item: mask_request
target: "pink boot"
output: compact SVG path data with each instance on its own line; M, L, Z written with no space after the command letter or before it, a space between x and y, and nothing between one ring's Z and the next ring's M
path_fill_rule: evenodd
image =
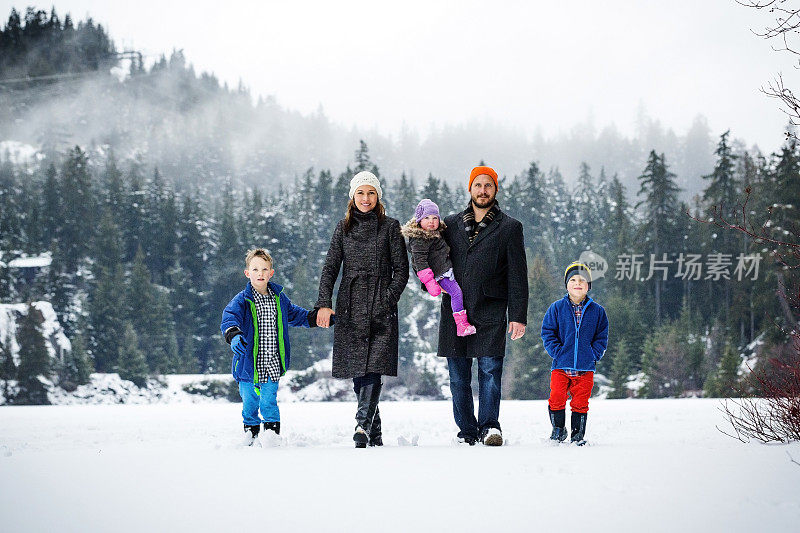
M468 322L466 310L462 310L461 312L452 313L457 327L457 336L468 336L476 333L476 328Z

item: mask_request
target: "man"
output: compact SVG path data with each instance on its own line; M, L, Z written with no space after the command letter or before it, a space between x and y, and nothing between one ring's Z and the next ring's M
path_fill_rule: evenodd
M528 298L527 267L521 223L501 211L496 200L498 189L497 173L491 167L479 166L471 170L469 182L470 204L463 212L446 217L443 235L450 247L454 275L462 290L467 313L477 330L475 335L460 337L456 336L456 325L451 314L449 296L443 296L439 336L438 356L447 357L455 421L459 428L458 441L473 445L479 440L488 446L501 446L503 441L499 419L501 383L507 321L512 341L521 338L526 329ZM478 359L479 405L477 420L474 411L471 382L473 357Z

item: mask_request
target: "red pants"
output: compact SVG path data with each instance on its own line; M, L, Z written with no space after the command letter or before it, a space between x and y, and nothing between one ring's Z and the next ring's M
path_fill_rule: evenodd
M588 413L588 403L593 386L593 372L588 372L576 377L569 377L564 370L556 369L551 372L549 406L551 410L556 411L565 409L568 392L571 396L570 405L572 412L583 413Z

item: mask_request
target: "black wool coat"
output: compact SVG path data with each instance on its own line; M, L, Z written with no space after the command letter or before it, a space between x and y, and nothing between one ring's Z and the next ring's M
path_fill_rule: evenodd
M332 296L336 280L341 268L342 276L336 299L332 375L337 378L350 378L363 376L370 371L389 376L397 376L399 341L397 303L408 281L409 269L406 246L397 220L387 217L380 224L375 212L363 213L356 211L353 215L353 225L348 233L344 232L344 220L339 221L334 231L321 276L317 308L332 307Z
M499 210L491 223L479 233L471 245L463 221L463 212L445 218L447 229L442 233L449 246L454 275L462 290L469 322L476 326L477 334L458 338L448 295L443 293L439 334L438 355L442 357L477 357L486 356L503 357L505 353L506 334L509 321L527 324L528 291L527 268L522 223Z
M437 277L442 275L453 267L449 257L450 249L440 233L446 229L445 223L440 223L440 228L435 231L426 231L419 226L416 220L412 218L401 229L402 235L409 239L408 246L410 250L412 266L415 272L430 268Z

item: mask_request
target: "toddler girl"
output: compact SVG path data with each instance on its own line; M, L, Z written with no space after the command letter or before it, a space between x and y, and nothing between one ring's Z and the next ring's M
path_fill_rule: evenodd
M416 207L414 217L401 228L402 235L408 238L412 257L412 265L418 277L432 296L438 296L443 289L450 295L453 314L457 328L457 336L465 336L475 334L477 329L469 323L464 307L462 291L455 279L449 255L450 249L440 233L446 226L440 221L438 205L429 199L423 199Z

